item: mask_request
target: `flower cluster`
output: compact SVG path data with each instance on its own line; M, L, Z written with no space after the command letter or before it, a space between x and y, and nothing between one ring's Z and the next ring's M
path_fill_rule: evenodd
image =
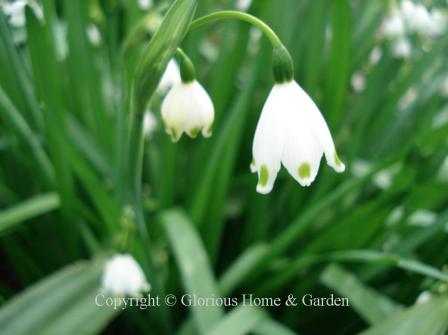
M442 10L435 8L429 10L422 4L414 2L410 0L402 0L399 5L394 7L386 17L381 27L381 35L393 42L393 54L398 58L409 58L412 53L412 45L410 37L413 35L426 39L430 39L444 34L447 28L447 15Z
M338 157L330 131L325 120L316 105L303 89L293 79L292 60L284 47L276 47L274 51L274 76L276 82L263 108L255 133L253 144L253 158L250 169L258 174L257 192L264 194L269 193L272 189L281 165L283 165L292 177L302 186L309 186L316 177L322 156L325 155L327 162L335 171L340 173L345 170L345 166ZM184 53L179 52L181 80L172 82L167 85L163 82L172 77L178 70L174 68L173 61L169 63L161 83L162 88L166 86L172 86L162 103L161 112L166 131L172 137L173 141L178 141L183 132L193 138L201 131L204 137L209 137L211 133L211 128L214 118L214 111L212 101L204 89L195 79L195 73L192 63Z

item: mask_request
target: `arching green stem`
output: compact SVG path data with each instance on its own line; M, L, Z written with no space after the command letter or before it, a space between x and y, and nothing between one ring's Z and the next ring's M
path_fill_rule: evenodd
M246 13L237 11L220 11L202 17L195 20L190 24L189 31L213 21L225 19L234 19L247 22L261 29L262 31L270 41L273 47L273 64L274 78L276 83L283 83L293 80L294 68L291 56L288 51L274 31L264 22L256 17Z
M263 32L269 39L274 47L282 47L283 45L280 39L270 27L265 23L261 20L256 17L246 13L237 11L232 11L219 11L199 18L193 21L190 25L189 29L190 31L196 28L213 21L225 19L235 19L247 22L261 29Z

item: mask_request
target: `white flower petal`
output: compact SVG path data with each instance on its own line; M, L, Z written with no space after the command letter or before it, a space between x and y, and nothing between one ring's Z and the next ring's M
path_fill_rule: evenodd
M181 82L180 72L179 67L175 60L172 59L168 64L166 69L161 79L158 87L158 91L161 93L165 92L172 87L172 86Z
M335 147L330 131L326 122L324 118L320 112L318 108L313 101L308 95L298 84L294 82L295 87L296 86L298 93L297 93L300 98L300 106L303 106L305 112L310 122L310 126L313 130L315 134L317 139L322 147L327 161L327 164L333 168L336 172L341 173L345 170L345 166L340 160L336 152Z
M284 130L285 128L285 133L282 156L282 162L292 177L297 180L301 186L310 186L314 180L318 172L321 158L323 154L323 150L321 145L312 129L309 125L308 113L307 109L314 107L307 104L303 104L303 99L299 99L299 95L295 95L296 101L291 101L291 105L296 107L285 110L290 114L285 120Z
M253 160L251 167L251 172L258 172L258 177L259 181L257 187L257 192L264 194L269 193L272 189L278 172L281 166L281 158L283 142L282 123L282 119L280 115L284 106L285 98L283 87L280 85L275 85L271 91L262 111L255 133L253 145Z

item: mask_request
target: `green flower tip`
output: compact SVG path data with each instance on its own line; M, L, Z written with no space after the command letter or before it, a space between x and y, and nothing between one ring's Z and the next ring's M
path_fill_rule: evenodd
M298 171L299 177L302 179L309 179L311 176L311 167L309 163L303 163L299 166Z
M211 137L213 133L212 129L212 125L211 124L208 128L203 131L203 135L206 139L207 138Z
M199 127L195 127L191 129L187 132L187 133L190 137L194 139L195 138L197 137L200 131L200 128Z
M268 169L266 165L262 165L259 172L259 185L263 187L264 187L267 185L269 177L269 173Z
M334 156L334 160L336 165L338 166L342 166L343 164L339 157L337 153L335 151Z
M178 142L180 138L180 134L177 132L175 128L168 128L166 131L170 136L173 143L174 143Z

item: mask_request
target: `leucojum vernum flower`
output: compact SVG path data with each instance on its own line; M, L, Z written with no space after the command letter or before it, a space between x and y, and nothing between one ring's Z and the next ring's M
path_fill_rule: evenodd
M289 53L277 36L264 22L248 14L235 11L225 11L211 14L192 22L192 28L216 19L235 18L251 23L260 28L267 36L273 45L273 70L275 83L262 110L255 133L253 143L251 171L258 174L257 193L268 194L272 189L278 173L282 165L301 186L309 186L316 179L322 155L330 166L338 173L345 171L345 166L339 158L327 123L315 103L293 78L293 63ZM181 74L181 82L174 84L164 100L161 108L162 118L164 122L166 131L172 137L173 141L178 141L183 132L193 138L201 131L204 137L209 137L211 133L211 128L214 118L214 110L212 102L205 90L196 80L194 67L191 61L182 50L178 49L177 55Z
M210 137L212 125L214 120L214 106L209 96L201 84L199 84L195 77L195 73L193 65L190 60L182 51L178 50L178 55L180 59L181 69L181 81L173 85L165 98L161 107L162 118L164 122L166 132L171 136L173 141L178 141L184 131L188 136L195 138L200 131L204 137Z
M106 263L102 279L102 287L105 292L120 296L131 296L136 297L140 296L142 292L148 291L150 287L146 280L144 273L137 261L129 254L115 254Z

